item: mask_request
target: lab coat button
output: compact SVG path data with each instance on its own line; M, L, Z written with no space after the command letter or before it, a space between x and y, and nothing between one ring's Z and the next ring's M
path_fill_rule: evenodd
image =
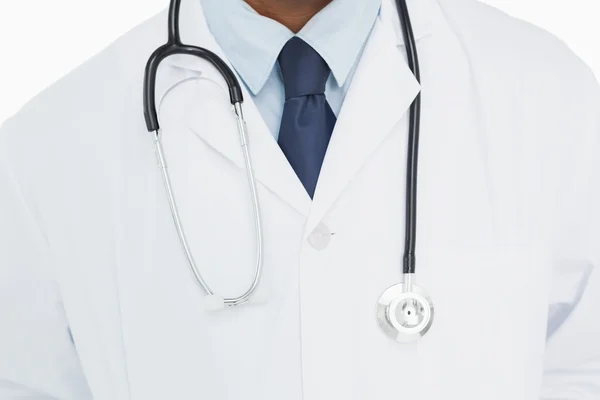
M329 244L331 239L332 234L328 227L324 224L320 223L308 237L307 239L310 245L317 250L322 250L326 248Z

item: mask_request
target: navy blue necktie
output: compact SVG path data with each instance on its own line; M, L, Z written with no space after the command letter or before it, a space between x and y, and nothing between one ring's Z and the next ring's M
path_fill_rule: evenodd
M285 101L278 141L280 147L310 196L313 198L320 171L336 120L335 116L325 97L325 86L331 71L327 64L315 50L300 38L294 37L288 41L282 50L278 59L283 78L285 90Z

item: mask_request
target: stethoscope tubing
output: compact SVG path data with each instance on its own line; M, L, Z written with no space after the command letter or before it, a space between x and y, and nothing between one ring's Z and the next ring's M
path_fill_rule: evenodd
M417 226L417 195L418 161L421 113L421 93L419 92L410 107L408 143L406 181L405 241L403 263L403 273L406 275L413 275L416 271L416 258L415 254L416 250ZM420 83L420 66L414 33L406 0L396 0L400 22L402 28L408 64L410 69L418 82ZM404 282L409 281L410 277L406 277Z
M155 152L158 160L174 224L189 265L198 284L208 296L218 297L224 306L237 306L248 302L258 286L262 277L263 257L263 238L261 218L256 182L252 166L248 145L246 125L242 111L243 95L239 81L229 66L216 54L206 49L196 46L186 45L181 42L179 28L179 19L181 0L172 0L170 4L169 13L168 41L153 52L148 61L145 69L143 98L144 115L148 131L154 133ZM236 116L240 142L243 153L245 166L251 199L253 206L253 215L256 237L256 251L255 272L251 285L242 295L230 298L221 298L217 296L203 277L195 261L180 218L161 139L161 131L159 123L156 102L156 79L159 66L162 61L171 56L180 54L188 55L200 58L210 63L220 72L227 84L230 97Z
M171 211L180 241L183 247L189 264L201 288L210 296L215 296L196 265L181 222L161 142L161 134L156 105L156 77L161 62L170 56L182 54L197 57L208 62L218 70L227 84L231 103L235 111L253 207L256 236L256 261L254 278L248 290L239 297L222 299L225 305L233 306L246 303L256 290L262 275L263 253L263 237L259 203L255 179L248 147L246 125L242 111L243 95L240 83L233 71L218 55L201 47L182 44L180 36L179 21L181 0L171 0L168 21L168 41L153 52L146 65L144 78L143 101L144 114L147 130L155 134L155 148L161 169ZM410 108L406 181L405 227L405 242L403 260L404 287L406 292L412 291L413 277L416 271L417 197L418 159L421 112L421 96L419 92ZM400 24L402 28L409 68L420 84L420 70L416 43L407 5L405 0L396 0Z

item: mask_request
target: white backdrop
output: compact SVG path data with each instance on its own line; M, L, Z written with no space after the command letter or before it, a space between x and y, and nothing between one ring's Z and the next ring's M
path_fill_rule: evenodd
M30 0L24 1L0 0L0 123L19 109L27 100L97 52L129 29L167 6L168 0ZM483 0L488 4L498 7L518 17L534 23L558 35L590 65L600 78L600 25L597 20L600 13L600 4L598 0Z

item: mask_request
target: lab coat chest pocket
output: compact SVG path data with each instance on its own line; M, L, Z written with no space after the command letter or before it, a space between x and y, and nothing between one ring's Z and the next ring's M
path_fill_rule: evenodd
M422 263L426 265L424 276L435 271L435 277L425 276L425 281L430 281L436 304L436 321L431 333L421 346L425 369L423 376L431 377L431 385L442 393L460 393L466 397L475 396L498 399L535 398L534 385L530 384L540 380L546 333L549 287L551 268L549 253L542 248L530 243L501 243L491 240L489 244L441 248L432 253L423 252ZM461 371L449 375L444 371ZM524 389L534 391L525 395Z

